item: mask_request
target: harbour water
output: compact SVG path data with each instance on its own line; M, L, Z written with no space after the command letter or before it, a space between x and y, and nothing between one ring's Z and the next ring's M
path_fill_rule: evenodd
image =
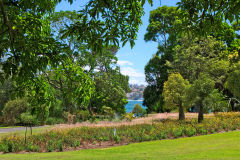
M143 101L141 100L128 100L128 102L125 106L126 110L127 113L132 112L132 111L134 107L134 105L138 103L140 105L145 109L146 109L146 106L143 106L143 103L142 105Z

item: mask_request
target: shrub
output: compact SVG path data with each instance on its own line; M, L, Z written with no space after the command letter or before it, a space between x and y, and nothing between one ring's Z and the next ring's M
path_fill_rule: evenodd
M86 120L90 119L91 116L88 110L82 110L77 112L76 113L76 117L78 121L82 122L83 121L88 121Z
M146 113L146 112L139 104L135 104L133 109L132 112L134 114L138 117L140 116L141 117L145 115Z
M111 117L114 117L115 114L113 110L112 109L112 108L105 106L103 106L102 109L103 116L104 115Z
M31 144L27 144L26 147L26 151L31 152L39 152L40 151L40 147L36 145Z
M124 119L126 119L128 121L132 121L134 117L134 114L132 113L127 113L124 115Z
M64 120L60 118L53 117L49 117L46 122L47 126L48 125L60 124L64 123Z
M185 134L189 137L194 136L196 133L197 132L195 128L190 127L186 127L185 130Z
M1 145L0 143L0 152L8 153L9 152L8 147L6 144L2 143Z
M28 108L28 104L26 99L16 99L14 100L8 101L5 106L2 112L3 112L4 122L5 124L10 125L14 125L20 123L20 115L25 112L26 112L27 108Z
M172 133L174 137L175 138L179 137L183 135L183 130L180 128L173 128Z
M78 148L76 147L80 146L80 141L78 140L74 140L73 145L74 148Z
M38 120L37 120L36 116L32 115L29 113L22 113L20 116L20 120L21 124L22 124L26 126L34 126L39 124Z

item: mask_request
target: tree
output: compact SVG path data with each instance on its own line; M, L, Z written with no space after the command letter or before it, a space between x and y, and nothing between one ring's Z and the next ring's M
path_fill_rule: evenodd
M196 38L197 39L192 39L188 37L186 37L181 39L180 44L174 48L175 53L176 57L174 61L170 66L172 67L173 71L178 72L186 79L188 79L191 83L199 77L200 73L207 73L213 70L214 69L209 67L215 63L219 63L217 62L222 59L223 61L227 56L228 52L226 51L226 47L221 41L217 41L212 37L204 38L200 39Z
M120 114L124 114L125 112L125 106L127 103L127 99L125 90L121 86L122 81L116 76L115 75L119 74L120 77L125 77L118 71L114 72L108 74L103 72L96 73L94 78L95 84L95 91L92 98L91 99L91 104L94 108L96 113L97 111L99 114L102 110L103 105L104 106L108 106L109 107L114 111ZM126 81L127 82L123 84L128 86L128 81Z
M145 78L148 85L144 90L144 94L143 95L144 99L143 103L146 107L147 105L147 111L150 112L154 111L155 112L163 112L162 105L159 105L156 109L156 105L155 105L162 97L161 98L163 88L163 84L167 79L168 74L167 72L167 68L170 68L163 64L167 63L166 62L167 55L162 55L161 57L156 55L152 58L151 58L145 67Z
M198 35L203 36L203 35L208 36L208 34L213 32L216 31L220 31L221 29L221 24L225 19L225 21L229 21L231 23L235 21L238 21L240 16L240 8L239 6L240 2L235 0L230 0L226 1L222 0L214 0L216 1L208 0L197 0L199 1L191 0L181 0L181 1L177 3L179 9L180 8L183 12L184 10L182 17L189 19L187 20L188 28L193 32Z
M210 96L210 94L214 91L214 87L215 83L208 75L204 74L200 74L198 79L195 80L191 86L188 91L188 100L194 104L198 105L197 106L198 112L198 122L201 123L204 117L203 116L204 112L204 108L203 103L206 98Z
M144 91L144 100L143 104L147 106L147 111L150 112L154 111L157 112L164 112L163 105L163 98L162 94L164 82L168 79L168 69L171 69L166 65L165 65L167 61L173 62L174 53L172 49L177 43L178 31L178 27L181 26L181 20L177 19L180 12L176 7L171 7L163 6L151 11L150 13L149 24L147 28L147 32L144 37L145 41L153 41L158 43L158 50L156 54L149 61L145 68L146 81L148 84Z
M62 56L61 51L67 46L58 42L52 37L50 25L47 15L54 12L54 9L57 3L61 2L61 0L49 0L45 1L41 0L37 1L33 0L14 1L0 0L0 26L2 26L0 36L0 41L1 45L0 50L1 63L3 66L4 76L1 72L1 79L6 78L12 75L15 77L21 77L17 80L22 81L33 78L38 70L43 71L49 63L56 65L59 64L59 56ZM102 46L113 43L118 46L120 41L124 44L129 41L132 47L133 47L137 32L141 23L141 17L143 14L143 6L146 0L116 1L112 0L106 1L98 0L88 1L85 8L80 11L80 20L75 23L70 25L64 32L64 36L71 35L78 35L77 39L81 43L87 44L88 48L94 51L101 50ZM68 0L69 4L73 2L72 0ZM149 0L149 4L153 2Z
M188 81L183 79L183 77L178 73L173 73L167 78L169 79L165 82L164 83L164 87L163 92L164 100L165 104L163 105L167 108L170 108L175 107L179 109L179 120L183 120L185 119L184 108L188 107L186 105L187 101L186 100L187 91L189 87L190 86Z
M176 41L178 34L178 27L181 23L181 21L178 17L181 11L176 8L178 7L174 7L162 6L163 7L158 7L157 9L150 11L150 13L149 24L147 28L147 32L144 37L145 41L152 41L157 42L159 46L158 47L160 54L164 54L165 53L167 48L175 46L177 41Z
M236 99L238 99L239 102L240 98L240 80L239 82L240 77L240 73L239 69L237 69L235 70L229 74L229 78L228 76L227 80L225 84L225 87L231 91Z

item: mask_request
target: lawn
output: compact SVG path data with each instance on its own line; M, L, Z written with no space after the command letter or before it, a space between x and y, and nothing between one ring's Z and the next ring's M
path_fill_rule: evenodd
M172 160L187 160L191 159L198 160L202 159L215 160L229 160L240 159L240 131L235 131L233 132L221 133L209 135L186 138L182 138L169 140L164 140L147 142L131 144L126 146L122 146L109 148L99 149L92 149L75 151L65 152L43 153L21 154L10 154L0 155L0 160L15 160L44 159L51 160L55 159L62 160L77 160L81 159L98 160L115 159L119 160L128 159L149 160L149 159Z

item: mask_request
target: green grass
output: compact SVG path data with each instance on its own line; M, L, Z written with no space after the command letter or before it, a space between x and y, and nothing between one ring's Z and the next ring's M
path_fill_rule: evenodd
M37 160L41 160L45 159L50 160L56 159L57 160L80 160L78 159L99 160L117 159L122 160L126 159L149 160L153 159L166 160L201 160L231 160L240 159L240 131L231 132L223 133L201 136L196 137L167 140L147 142L131 144L126 146L115 147L102 149L92 149L76 151L66 152L42 153L20 154L10 154L0 155L0 160L28 160L32 159Z

